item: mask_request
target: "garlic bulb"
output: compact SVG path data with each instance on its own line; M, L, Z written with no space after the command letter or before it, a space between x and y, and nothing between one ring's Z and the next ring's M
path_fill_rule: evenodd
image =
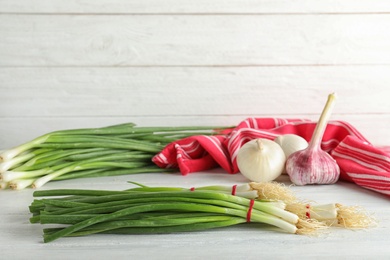
M237 155L237 164L240 171L245 177L252 181L257 182L268 182L274 180L281 175L285 165L286 157L282 149L276 142L267 139L259 138L260 139L255 139L248 142L242 146Z
M326 104L314 131L312 138L309 143L309 146L305 149L291 154L287 159L286 166L286 170L292 182L297 185L316 184L333 184L339 179L340 171L338 164L329 154L321 149L321 141L326 128L329 117L336 97L335 94L330 94Z
M302 150L308 147L308 143L305 139L298 135L292 134L287 134L276 137L273 141L280 145L284 152L287 158L293 153L297 151Z

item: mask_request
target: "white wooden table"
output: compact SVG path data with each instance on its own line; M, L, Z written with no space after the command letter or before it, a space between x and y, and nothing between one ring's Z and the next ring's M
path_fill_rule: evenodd
M265 225L243 224L244 225L199 232L156 235L96 235L84 237L63 238L47 244L42 243L42 227L38 224L30 224L28 207L32 200L32 189L20 191L2 191L0 195L0 203L1 207L0 216L0 250L2 259L127 259L289 259L293 258L306 259L383 259L390 257L390 248L387 241L390 236L390 214L389 199L370 191L362 189L351 183L340 182L335 185L292 187L299 197L315 200L319 203L338 202L347 205L357 205L365 207L368 211L373 213L379 221L378 227L364 230L348 230L336 228L331 228L328 232L316 237L310 237L283 233L277 229ZM244 178L241 174L231 175L224 173L217 169L213 171L182 176L178 174L142 174L127 176L73 180L49 183L41 189L67 188L114 189L122 189L129 188L128 180L139 182L149 185L179 186L186 187L215 184L223 184L230 185L245 182ZM283 176L278 180L288 184L287 176Z

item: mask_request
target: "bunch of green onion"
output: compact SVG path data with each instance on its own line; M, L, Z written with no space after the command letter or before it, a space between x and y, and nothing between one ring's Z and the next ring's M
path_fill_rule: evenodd
M95 234L153 234L198 231L224 227L246 223L263 223L274 226L287 233L302 234L310 234L324 227L314 221L301 219L295 214L285 210L285 204L281 201L268 201L257 200L257 191L244 190L239 186L236 195L229 194L229 188L222 186L214 186L192 189L169 187L158 187L152 188L143 186L123 191L101 190L40 190L34 192L34 197L46 197L42 199L35 199L30 206L30 211L33 215L30 220L31 223L38 223L51 225L56 224L61 226L44 228L44 242L50 242L63 237L85 236Z
M284 209L296 215L301 219L305 219L311 221L311 225L318 223L316 228L325 227L338 227L350 229L361 229L373 227L377 225L377 221L374 216L368 212L362 207L358 206L350 206L332 202L323 204L318 204L311 201L299 199L293 191L282 183L274 182L253 182L237 185L227 186L219 185L191 188L191 190L208 190L253 199L272 202L277 202ZM134 182L130 182L140 187L129 189L132 191L146 191L151 192L168 191L185 191L189 189L181 187L148 187Z
M28 142L2 152L0 156L0 188L23 189L30 186L37 189L49 181L71 179L86 177L109 176L137 173L145 173L171 171L159 168L151 162L151 158L169 143L179 139L194 135L211 135L219 132L217 127L137 127L132 123L122 124L99 128L79 129L62 130L49 133Z

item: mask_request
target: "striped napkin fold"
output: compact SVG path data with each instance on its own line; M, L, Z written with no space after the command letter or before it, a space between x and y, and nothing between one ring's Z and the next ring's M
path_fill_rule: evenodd
M297 134L309 142L317 122L303 119L259 118L247 118L234 128L223 132L219 135L209 136L201 135L188 137L171 143L152 158L153 162L161 168L178 168L183 175L194 172L204 171L216 167L221 167L229 173L233 174L239 172L236 160L237 154L242 145L255 138L265 138L273 140L277 136L285 134ZM347 181L353 182L360 186L383 194L390 195L390 147L375 147L358 131L348 123L343 121L329 121L321 145L322 149L332 155L339 165L341 171L340 178Z

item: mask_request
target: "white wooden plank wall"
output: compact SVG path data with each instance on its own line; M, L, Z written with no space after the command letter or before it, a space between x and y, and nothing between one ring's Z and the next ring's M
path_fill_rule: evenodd
M303 117L316 120L329 93L336 91L340 97L334 111L333 119L345 120L353 124L376 145L390 145L388 130L390 125L390 0L318 0L281 0L277 1L261 0L164 0L66 0L0 0L0 148L10 147L52 130L71 128L101 126L129 121L142 125L233 125L250 116Z

